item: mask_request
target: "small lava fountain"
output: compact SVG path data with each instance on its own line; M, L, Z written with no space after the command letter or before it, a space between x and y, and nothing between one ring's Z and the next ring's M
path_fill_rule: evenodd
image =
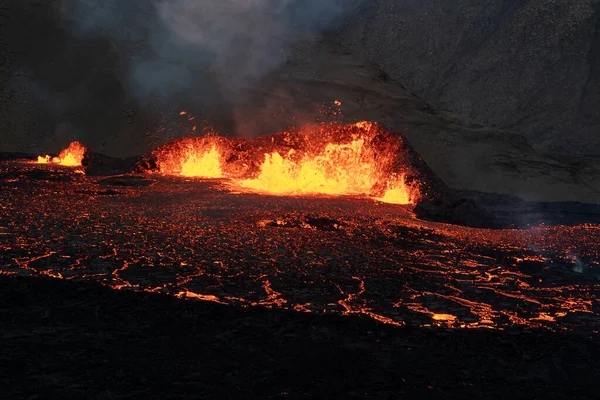
M65 166L69 166L74 167L81 166L84 157L87 150L86 147L79 142L78 141L74 141L65 149L61 151L57 157L52 157L52 158L48 155L38 156L37 163L43 164L52 163L59 164Z

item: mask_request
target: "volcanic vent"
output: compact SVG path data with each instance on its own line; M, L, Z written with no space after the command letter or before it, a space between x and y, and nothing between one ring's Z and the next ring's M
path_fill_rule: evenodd
M401 137L389 133L376 124L367 122L359 122L354 124L332 123L308 126L303 128L249 140L212 136L185 138L160 147L152 153L154 169L161 174L206 178L230 178L232 183L238 190L258 193L289 196L304 195L361 195L396 204L412 204L419 198L422 186L405 152L406 146Z
M86 152L87 150L85 146L77 141L75 141L70 143L68 147L60 152L57 157L52 157L48 155L38 156L37 162L41 164L53 163L58 164L65 166L81 166Z

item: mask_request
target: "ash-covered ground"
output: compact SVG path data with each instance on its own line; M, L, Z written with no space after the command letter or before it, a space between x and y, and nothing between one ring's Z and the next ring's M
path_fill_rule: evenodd
M597 378L597 335L600 330L600 225L552 226L500 230L478 229L417 220L408 206L391 205L360 197L279 197L242 193L225 180L171 178L155 174L90 177L71 168L14 160L0 163L0 274L3 288L2 315L3 364L14 366L0 377L9 387L9 398L44 398L47 393L64 398L180 397L195 398L234 397L249 394L263 398L305 398L329 392L328 398L396 398L401 393L442 398L503 397L505 388L522 391L525 399L552 392L556 398L594 398L591 382ZM159 379L147 371L170 367ZM247 370L255 362L262 366L256 370ZM99 390L103 380L109 388Z

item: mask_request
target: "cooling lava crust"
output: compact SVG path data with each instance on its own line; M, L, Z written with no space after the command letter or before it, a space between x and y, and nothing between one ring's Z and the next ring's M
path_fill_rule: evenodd
M1 310L6 369L2 377L14 398L52 394L62 398L99 398L124 396L162 398L169 396L247 398L249 392L260 398L308 398L328 393L329 398L393 398L399 394L445 398L481 397L502 398L506 390L520 391L526 399L551 393L557 398L594 398L588 383L597 379L597 335L600 328L599 248L600 226L590 224L498 230L470 228L416 219L411 206L385 203L365 195L343 196L320 195L278 196L245 192L228 180L176 177L153 173L97 177L85 175L80 168L25 160L5 160L0 163L0 270L3 293Z
M463 328L543 327L555 331L569 330L595 332L600 328L598 295L600 226L591 224L498 230L470 228L415 219L411 205L388 204L364 195L344 196L320 195L278 196L246 192L231 180L176 177L154 174L89 177L76 167L19 160L2 162L0 201L2 205L0 255L1 273L11 275L45 275L63 279L94 281L115 289L156 292L238 306L277 308L309 313L360 314L391 325L436 326Z

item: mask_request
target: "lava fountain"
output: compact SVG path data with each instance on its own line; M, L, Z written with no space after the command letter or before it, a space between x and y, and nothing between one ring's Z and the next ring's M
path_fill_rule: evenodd
M341 124L337 123L309 126L297 131L286 132L250 140L224 138L212 135L200 138L185 138L157 149L154 153L159 173L188 177L217 178L228 177L239 190L257 193L289 196L308 195L365 195L384 202L399 204L413 204L420 194L417 185L409 185L406 180L407 166L403 159L401 138L387 133L376 124L364 122L353 124Z
M260 173L256 178L239 181L241 186L269 193L284 195L309 194L361 194L368 193L377 181L377 171L373 158L369 156L365 144L364 138L355 138L349 143L340 144L328 143L320 154L299 154L293 149L282 155L276 151L265 155L265 159L261 166Z
M200 138L195 137L183 139L169 144L154 151L154 154L159 172L166 175L174 175L186 177L215 178L220 178L224 176L223 170L221 164L222 153L218 142L220 138L213 136L207 136Z
M65 149L61 151L57 157L52 157L52 158L48 155L42 156L38 156L37 162L41 164L53 163L72 167L81 166L84 157L87 150L85 146L80 143L81 142L74 141Z

